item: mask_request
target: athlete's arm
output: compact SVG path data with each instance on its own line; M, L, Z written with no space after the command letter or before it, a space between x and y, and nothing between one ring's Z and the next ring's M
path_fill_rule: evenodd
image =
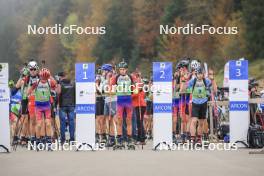
M15 87L19 89L20 88L24 85L25 82L27 82L27 77L24 77L20 78L17 82Z
M187 84L187 88L192 88L194 83L194 79L190 79L192 80L189 80Z
M212 78L211 83L212 89L215 94L217 91L217 85L215 80L213 79Z
M61 93L61 85L59 84L57 84L57 86L55 90L58 95L62 94Z
M116 81L117 75L116 75L112 77L109 82L110 82L109 86L110 84L110 93L113 94L114 94L116 90L115 89Z

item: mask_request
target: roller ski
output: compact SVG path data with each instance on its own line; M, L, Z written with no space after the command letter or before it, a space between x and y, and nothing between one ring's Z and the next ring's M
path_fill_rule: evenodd
M106 147L110 148L108 147L114 147L116 145L115 138L113 136L109 136L107 141L106 146Z
M21 147L26 147L29 140L27 137L21 137L20 143Z
M113 146L113 150L121 150L125 149L125 146L122 139L120 138L122 137L118 137L117 140L116 144Z
M135 150L136 148L137 147L133 144L127 144L127 149L130 150Z
M101 139L100 143L106 144L107 142L107 138L106 134L103 134Z
M129 138L127 144L127 149L130 150L135 150L136 149L136 145L134 143L131 138Z
M117 144L113 146L113 150L121 150L125 149L125 145L122 143L117 143Z
M52 138L51 137L47 137L46 140L46 147L47 151L53 151L52 146L51 148L52 142Z

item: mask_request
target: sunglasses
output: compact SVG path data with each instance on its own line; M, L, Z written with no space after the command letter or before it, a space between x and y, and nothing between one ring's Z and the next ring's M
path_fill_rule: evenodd
M38 69L35 68L31 68L30 71L36 71Z

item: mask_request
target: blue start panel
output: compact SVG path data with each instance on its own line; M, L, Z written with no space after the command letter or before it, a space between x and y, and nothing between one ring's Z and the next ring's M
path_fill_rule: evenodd
M76 113L79 114L95 114L95 104L76 104Z
M95 64L93 63L77 63L75 66L75 72L76 82L95 82Z
M248 111L248 102L246 101L232 101L229 103L230 107L230 111Z
M232 80L247 80L248 78L248 61L246 60L237 60L239 61L231 60L233 61L229 61L229 79Z
M154 103L153 108L154 113L171 113L172 111L172 103Z
M156 82L171 82L172 80L172 63L170 62L154 62L153 65L153 81Z

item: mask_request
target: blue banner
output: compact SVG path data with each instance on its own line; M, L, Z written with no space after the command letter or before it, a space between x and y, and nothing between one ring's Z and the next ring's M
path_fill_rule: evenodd
M154 103L153 108L154 113L171 113L172 111L172 103Z
M248 111L249 107L248 109L248 102L246 101L230 101L229 106L230 104L230 111Z
M153 62L153 81L156 82L171 82L172 80L172 63L170 62Z
M236 60L238 61L233 60L231 61L229 61L229 80L247 80L248 78L248 61L246 60Z
M75 76L76 78L76 82L95 82L95 64L93 63L77 63L75 66L76 74L75 72L76 76Z
M79 114L95 114L95 104L76 104L76 113Z

